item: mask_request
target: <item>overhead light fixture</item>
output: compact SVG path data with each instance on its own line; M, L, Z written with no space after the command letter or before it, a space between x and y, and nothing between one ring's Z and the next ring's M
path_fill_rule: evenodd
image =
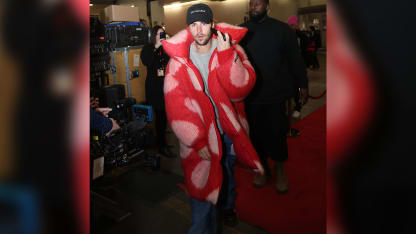
M171 4L163 6L163 7L167 9L171 8L175 8L180 6L183 4L181 3L175 3Z
M136 6L132 5L131 5L132 8Z
M90 7L94 5L93 4L89 4Z

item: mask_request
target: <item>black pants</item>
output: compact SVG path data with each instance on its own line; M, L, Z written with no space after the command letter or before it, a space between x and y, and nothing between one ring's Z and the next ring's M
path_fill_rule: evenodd
M301 106L300 99L300 92L298 88L295 88L295 93L293 97L295 105L294 110L300 112L301 110L302 104Z
M284 102L280 103L266 104L246 104L246 112L250 128L250 137L254 147L258 153L264 166L268 157L275 161L282 162L288 160L288 150L286 138L289 127L289 120L286 113L286 107Z
M308 67L311 66L314 68L319 68L320 66L319 61L317 57L317 52L315 51L310 51L312 52L308 52L308 56L309 60Z
M156 142L158 147L165 147L167 143L166 142L166 138L165 136L167 124L167 120L166 111L164 110L155 110L157 109L154 110L155 114L155 120L156 138Z

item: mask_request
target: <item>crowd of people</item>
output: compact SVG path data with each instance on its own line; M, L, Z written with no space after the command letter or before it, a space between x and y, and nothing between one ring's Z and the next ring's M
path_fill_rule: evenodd
M296 37L299 51L301 54L307 67L313 70L320 68L319 62L317 58L317 52L322 46L322 42L321 38L320 31L315 28L316 27L311 25L307 30L300 30L297 15L292 15L294 16L289 17L287 23L291 29L296 32Z
M287 136L297 136L300 132L290 128L290 118L299 118L301 107L307 103L309 94L308 89L307 68L318 69L317 51L321 44L319 34L312 25L308 32L299 31L297 16L290 17L286 23L270 17L267 13L270 7L268 0L249 0L249 19L238 26L215 22L213 13L208 5L199 3L189 7L186 16L187 27L171 37L167 38L163 27L155 26L151 32L150 43L143 48L140 59L147 68L146 89L146 100L155 112L155 124L158 149L160 153L168 157L176 157L166 143L165 134L168 122L179 141L180 153L187 193L190 197L192 225L188 233L216 233L219 221L232 226L237 224L238 220L234 205L236 197L236 184L234 178L234 168L237 162L254 171L256 175L252 182L254 186L261 188L274 176L274 184L277 192L284 195L289 189L289 182L285 169L285 163L289 157L288 153ZM109 124L105 126L108 133L113 128ZM268 164L270 158L274 162L273 168ZM293 109L290 105L292 98L295 104Z

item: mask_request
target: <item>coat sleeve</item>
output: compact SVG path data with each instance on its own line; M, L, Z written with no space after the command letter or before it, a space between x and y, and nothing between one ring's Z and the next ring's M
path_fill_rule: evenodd
M186 71L183 70L184 65L171 58L168 64L167 71L164 82L164 91L166 112L168 119L173 131L181 143L188 147L194 148L197 151L208 145L207 135L203 121L203 118L200 106L195 99L193 99L187 95L186 80L181 76L186 76Z
M96 112L91 108L90 109L90 128L96 131L98 131L102 134L106 134L107 133L111 130L113 126L112 121L108 118Z
M250 92L254 86L256 79L255 71L248 59L242 47L238 44L226 50L218 52L218 68L217 72L218 76L218 79L231 101L236 102L243 100Z

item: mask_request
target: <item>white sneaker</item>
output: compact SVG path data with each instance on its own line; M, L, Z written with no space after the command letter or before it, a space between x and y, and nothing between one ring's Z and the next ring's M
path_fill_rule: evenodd
M300 116L300 112L298 111L294 111L292 115L293 118L299 118Z

